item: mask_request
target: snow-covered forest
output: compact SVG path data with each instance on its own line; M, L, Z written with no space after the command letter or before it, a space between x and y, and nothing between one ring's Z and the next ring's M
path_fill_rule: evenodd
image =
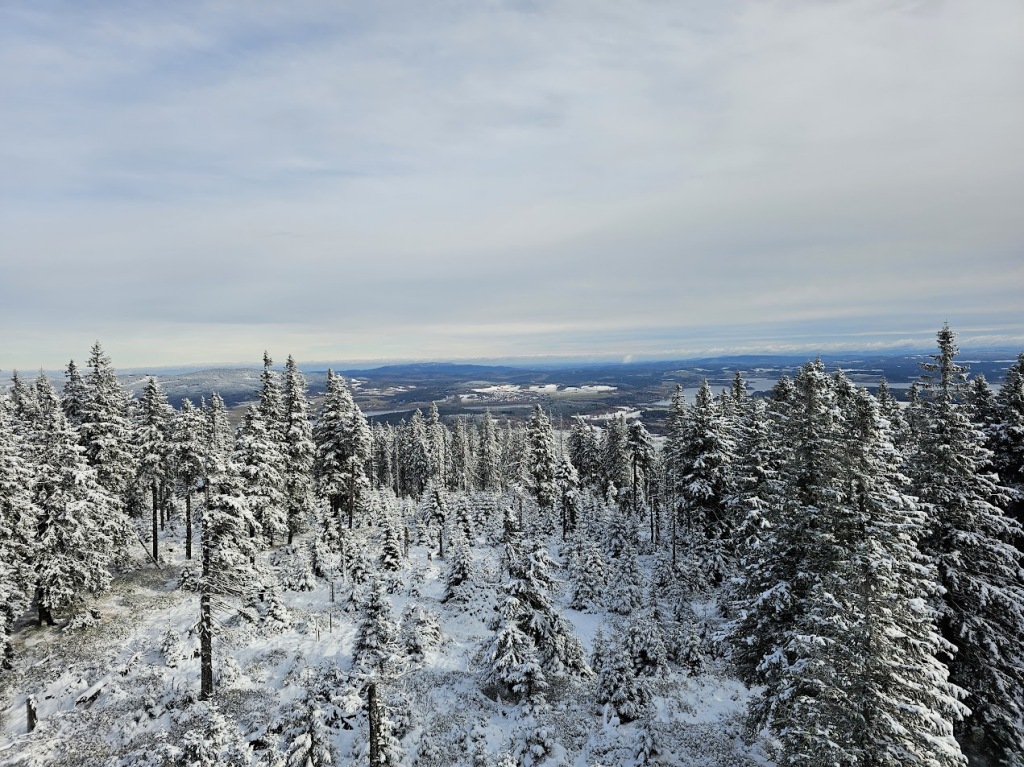
M897 403L882 382L875 396L814 359L763 397L750 397L741 375L722 393L702 385L692 405L676 390L664 435L650 435L641 420L609 419L601 429L580 419L559 433L539 405L524 423L417 412L398 425L368 424L342 377L330 373L323 403L315 412L294 359L279 373L266 356L258 402L233 419L218 396L174 410L153 378L139 397L129 397L98 342L81 370L71 362L61 386L42 375L0 394L0 763L16 765L645 765L1024 766L1024 587L1020 525L1007 513L1024 491L1024 353L996 389L958 363L955 334L946 326L907 403Z

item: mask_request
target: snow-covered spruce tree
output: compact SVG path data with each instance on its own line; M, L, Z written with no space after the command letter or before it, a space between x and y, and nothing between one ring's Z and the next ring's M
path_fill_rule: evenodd
M674 471L682 480L684 539L692 546L697 557L705 564L709 578L715 583L720 583L729 572L732 552L731 537L735 524L728 514L728 502L730 494L730 471L735 448L729 428L720 410L720 405L712 396L708 382L704 379L696 395L694 406L687 410L683 426L683 452Z
M355 403L343 378L328 370L326 390L321 412L313 431L316 453L314 467L319 495L329 501L332 515L340 519L343 506L348 514L348 527L352 528L356 508L369 487L365 467L371 456L371 434L365 418Z
M487 681L497 686L504 694L530 700L542 698L548 686L540 664L535 643L522 627L522 617L527 607L515 596L507 595L499 606L498 618L493 626L493 633L485 655L488 663Z
M450 436L441 421L436 402L432 402L428 413L428 417L425 425L426 431L431 479L438 485L447 486L449 455L449 447L448 443Z
M555 609L550 597L550 591L553 585L551 571L554 566L545 546L539 541L525 541L522 548L523 554L509 563L510 579L505 586L506 594L514 598L523 609L519 617L520 628L534 641L543 672L553 678L560 678L569 675L583 675L589 673L581 644L574 634L571 624Z
M876 406L866 392L855 392L842 374L828 382L818 361L802 368L796 383L801 397L790 427L802 465L788 469L789 495L806 505L788 504L764 540L763 570L778 577L780 551L797 561L796 567L749 602L736 625L760 616L762 622L738 642L737 660L765 688L750 708L753 722L770 726L782 745L781 764L961 765L965 763L952 736L952 719L964 711L934 654L946 646L935 631L933 614L923 598L936 592L932 573L918 558L915 543L922 530L923 516L900 488L906 481L896 471L896 453Z
M731 628L735 660L744 680L750 684L764 684L771 670L763 661L777 654L784 643L783 636L796 622L803 608L803 601L819 570L811 559L817 544L819 520L826 518L839 504L841 469L836 441L836 427L830 382L819 359L802 367L794 383L782 378L773 392L771 408L778 441L786 446L780 467L780 505L770 511L760 532L757 546L746 549L741 575L735 591L737 616Z
M624 416L620 412L608 421L603 431L601 449L602 479L604 489L613 484L616 488L626 488L630 486L631 478L631 458L629 444L629 430ZM628 496L624 501L628 502Z
M573 610L590 611L600 609L604 604L604 597L606 590L606 571L604 558L599 547L591 540L578 535L579 539L575 555L570 559L569 568L572 587L569 605Z
M402 492L417 498L423 494L429 483L431 475L430 448L426 425L421 411L416 409L408 422L401 430L399 458L399 471L402 482Z
M640 420L634 420L629 424L628 435L628 447L630 459L630 505L634 514L639 514L642 505L647 502L648 490L648 484L654 464L655 454L654 446L650 435Z
M263 368L260 379L261 385L257 406L270 434L279 444L283 437L284 427L284 407L281 387L278 375L272 368L273 360L265 350L263 356Z
M606 578L608 585L605 591L605 606L611 611L625 616L630 615L643 604L644 594L644 577L638 566L636 549L630 544L623 548L618 556L610 560L610 566Z
M613 510L608 521L604 536L604 548L609 558L615 559L621 556L627 549L631 550L634 554L638 540L636 525L634 519L620 512Z
M32 596L35 582L33 574L32 559L37 512L31 493L33 479L31 469L23 456L23 442L15 430L13 407L5 396L0 395L0 669L10 669L13 653L10 639L15 621L27 608Z
M409 657L416 661L422 661L427 650L440 646L444 639L437 615L431 612L422 605L415 602L409 602L401 617L399 638L401 646Z
M470 490L473 471L473 464L470 438L466 423L466 418L460 416L455 419L454 427L451 433L451 442L449 454L450 469L447 486L452 491L464 492Z
M256 551L248 532L254 525L238 467L230 460L218 460L209 478L210 494L202 515L202 573L198 586L200 597L200 620L201 700L208 700L213 694L213 618L214 600L232 596L239 597L246 593L256 576L250 563Z
M205 435L207 442L208 473L212 473L218 467L227 460L233 451L234 441L234 435L228 417L227 409L223 399L217 392L212 392L210 404L202 403L201 409L206 417L206 426Z
M138 480L151 497L151 548L153 561L159 563L158 526L162 526L166 513L164 508L165 488L173 479L171 424L173 412L156 378L151 376L147 381L136 413L135 442Z
M65 381L61 397L62 407L67 418L72 427L77 428L82 424L88 392L86 385L75 362L70 360L65 372Z
M324 721L325 716L315 696L307 694L304 700L297 702L293 709L290 724L282 734L286 743L286 767L328 767L336 763L330 732Z
M284 464L279 448L281 443L269 429L261 409L250 406L245 412L236 434L233 461L239 472L253 525L249 533L250 537L259 539L257 547L272 546L287 533L283 472Z
M597 703L601 705L608 704L623 723L640 718L646 710L649 703L650 695L644 681L635 674L633 661L621 635L613 633L607 643L597 679Z
M132 428L128 413L128 397L118 380L109 358L97 341L92 347L88 364L90 370L86 378L86 399L82 410L79 434L87 462L96 470L99 482L119 503L122 510L135 474L135 455L131 442Z
M627 625L623 639L624 644L633 662L634 672L639 676L655 676L663 674L667 669L667 652L664 633L653 595L651 595L646 606L640 611L633 614Z
M208 448L205 436L205 417L202 412L196 409L190 400L185 399L171 423L171 456L174 467L174 475L180 492L185 497L185 559L192 560L193 526L193 496L201 479L205 476L205 466Z
M418 512L421 522L421 531L425 531L435 527L438 544L438 556L443 557L445 553L444 536L446 523L449 515L448 505L441 487L430 481L424 491Z
M564 541L576 527L578 523L579 503L579 477L568 455L563 454L558 457L554 478L558 493L562 535Z
M670 539L673 568L678 560L681 534L683 530L682 521L684 498L684 483L685 475L682 471L686 455L686 435L687 409L681 385L677 384L671 398L666 420L666 439L662 450L665 492L670 518Z
M106 589L110 582L109 566L117 552L118 542L125 539L124 522L116 500L98 481L97 472L87 464L75 433L60 408L50 410L40 444L33 493L35 534L31 549L35 596L39 623L53 624L52 611L78 603L86 593L96 593Z
M369 672L382 673L396 661L398 633L390 603L384 589L382 582L378 580L369 588L361 609L362 613L354 644L354 666Z
M251 748L233 723L212 703L201 701L191 706L177 718L176 724L182 733L181 742L182 748L181 763L197 767L247 767L253 763L254 756Z
M496 426L489 410L485 410L479 426L479 453L476 464L477 488L486 491L495 492L501 489L500 468L500 450L497 435Z
M528 426L528 446L527 471L530 478L530 488L543 514L549 514L558 495L555 483L556 461L554 440L550 421L539 405L535 405Z
M299 532L314 509L313 494L313 471L315 452L306 383L293 358L290 354L286 362L283 398L283 415L282 474L287 531L287 543L292 545L295 534Z
M599 483L601 473L600 468L599 445L594 429L583 420L581 416L574 416L566 446L568 455L576 469L582 483L593 486Z
M992 464L1002 483L1011 487L1019 499L1024 493L1024 354L1021 354L1013 365L1008 369L996 398L997 412L997 423L989 437L989 447L993 451Z
M474 584L474 570L471 552L465 538L457 527L450 539L450 543L447 556L447 568L445 574L445 591L441 599L442 603L456 602L465 602L469 600Z
M470 500L467 493L456 493L454 501L454 511L452 521L453 524L464 537L467 543L471 543L475 537L475 525L472 513L470 507Z
M920 549L935 563L945 595L938 601L943 635L959 649L948 661L951 680L969 692L965 702L972 712L956 733L967 751L982 753L1002 764L1024 765L1020 744L1024 742L1024 572L1021 567L1021 554L1010 541L1020 540L1021 528L993 503L1001 494L993 476L983 471L992 454L982 446L982 436L971 424L960 402L966 378L965 369L954 361L958 351L953 331L946 325L938 332L938 353L925 365L922 402L923 432L911 467L914 489L928 512L928 528Z
M729 500L730 514L738 522L734 535L739 571L756 561L764 532L773 524L774 510L781 505L780 469L783 461L783 453L776 439L767 404L764 399L752 400L747 411L747 416L737 432L738 441L737 458L733 465L733 489Z
M393 520L389 518L385 523L378 564L382 571L394 573L402 570L403 560L403 554L402 545L397 528Z
M846 616L837 630L839 645L855 645L856 679L849 682L848 700L859 708L853 727L861 742L854 744L864 763L879 765L937 764L956 765L965 763L953 738L953 723L966 712L957 699L961 693L950 683L937 655L951 649L938 633L935 611L924 598L934 599L939 593L935 569L921 558L916 545L925 530L926 514L902 491L909 481L897 471L899 456L889 434L889 424L865 390L858 391L845 436L850 493L849 509L837 536L846 546L838 552L849 569L849 574L829 573L837 591L843 589ZM850 669L841 665L836 676L845 681Z
M503 488L508 489L522 486L527 483L529 452L529 446L526 429L513 424L510 420L506 420L505 427L502 431L500 469L501 484Z

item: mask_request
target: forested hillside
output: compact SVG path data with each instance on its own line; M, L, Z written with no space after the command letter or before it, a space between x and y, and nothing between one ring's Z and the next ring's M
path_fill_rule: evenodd
M704 381L691 405L676 391L663 436L652 437L640 419L610 418L601 429L580 418L559 433L539 405L523 422L417 412L397 425L368 424L343 377L329 372L322 404L313 412L303 375L290 357L282 374L265 355L259 398L234 428L221 398L171 407L156 378L130 398L98 342L82 370L70 363L61 390L43 375L0 393L0 763L16 765L644 765L995 765L1024 766L1024 587L1020 526L1008 512L1024 490L1024 353L996 390L958 364L954 332L945 327L904 408L881 385L876 396L814 359L762 397L750 397L742 377L717 394Z

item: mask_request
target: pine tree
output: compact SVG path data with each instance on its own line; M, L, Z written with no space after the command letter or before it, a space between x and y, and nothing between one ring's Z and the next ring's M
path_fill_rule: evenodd
M450 466L447 485L450 490L464 492L470 489L470 478L473 474L472 455L469 434L464 416L455 419L454 428L451 434L451 443L449 452Z
M480 426L479 456L477 462L477 486L484 491L498 491L501 485L499 460L500 453L495 425L489 410L485 410Z
M87 388L78 368L72 359L68 364L65 373L65 382L62 394L62 405L65 415L72 427L78 428L83 420L88 392Z
M36 602L40 626L44 621L53 625L52 611L79 603L86 593L97 593L107 589L111 579L109 567L117 551L117 545L126 535L116 501L99 483L97 472L87 465L75 433L61 409L51 410L40 447L39 466L33 491L33 502L37 510L34 541L31 549Z
M515 425L508 419L502 434L500 468L500 479L502 487L506 489L519 487L527 482L527 473L529 454L529 447L526 430Z
M581 480L585 484L594 485L600 482L600 474L599 445L593 428L584 422L582 416L574 416L573 421L567 441L567 452Z
M958 732L960 740L1008 765L1024 764L1019 746L1024 740L1024 591L1021 554L1009 541L1020 538L1022 529L991 502L1001 495L992 475L983 472L992 454L982 446L983 436L972 426L959 402L966 380L965 369L954 362L958 351L953 331L946 324L938 334L938 351L926 365L923 402L924 430L912 468L915 491L929 513L928 530L920 548L935 563L944 595L938 603L944 637L959 648L948 664L952 681L969 692L965 702L972 712Z
M1002 483L1013 488L1018 498L1024 495L1024 354L1021 354L1016 361L1007 371L996 399L997 411L997 423L989 436L989 447L993 451L992 464Z
M13 653L10 640L15 620L27 608L32 596L34 584L32 560L36 519L38 511L33 502L31 491L33 479L31 469L23 456L23 443L15 429L12 406L0 394L0 669L10 669Z
M474 584L474 571L472 557L469 547L461 531L457 531L452 535L447 558L448 566L445 575L445 590L441 600L443 603L456 602L464 602L468 600Z
M181 740L181 763L197 767L247 767L253 763L252 749L242 737L236 726L227 719L215 705L201 701L193 705L179 718L177 722L183 733Z
M634 672L639 676L654 676L662 674L667 670L667 652L664 634L652 594L647 606L638 614L634 614L628 624L623 639L625 647L633 663Z
M225 461L217 459L209 478L210 494L202 516L202 575L199 582L200 606L201 699L206 700L213 695L213 599L228 596L243 596L255 578L250 562L256 553L248 532L254 525L238 467L230 460Z
M596 610L603 606L606 586L606 576L604 559L598 546L588 539L580 538L576 555L570 559L570 572L572 588L569 605L572 609L587 611Z
M444 640L437 616L418 603L410 602L403 613L400 624L400 642L406 653L413 659L417 661L422 661L426 651L440 645Z
M432 402L425 427L427 439L431 479L437 484L447 487L449 455L449 435L447 430L441 422L436 402Z
M128 415L128 398L119 381L109 359L97 341L91 350L88 366L90 370L86 378L86 398L81 416L80 437L88 463L96 470L100 484L123 506L136 472L134 452L131 445L131 426Z
M328 370L327 387L320 415L313 431L314 442L316 447L315 471L319 494L330 502L332 516L340 518L342 506L347 507L348 527L352 529L355 509L370 486L364 469L371 456L371 434L365 418L355 403L343 378Z
M304 520L313 512L313 472L315 449L305 378L298 369L293 357L289 355L285 370L282 461L282 475L287 525L287 544L292 544L296 533L301 532Z
M192 559L193 527L193 495L206 472L207 449L205 417L202 412L196 409L190 400L184 399L181 408L171 422L171 453L175 476L180 492L184 494L186 504L185 559Z
M287 533L283 470L284 462L279 450L280 443L269 430L262 410L250 406L246 411L237 432L233 460L239 471L253 524L250 535L253 539L259 536L272 546L274 541Z
M431 473L430 446L426 426L421 412L418 408L413 414L404 430L402 442L402 457L400 473L403 479L406 493L418 497L422 495L430 482Z
M159 562L158 535L158 524L162 523L166 513L164 507L165 487L173 478L171 431L171 420L173 412L156 378L149 377L139 404L135 436L136 453L138 457L137 472L139 481L150 493L152 501L152 516L151 537L152 555L154 562Z
M258 404L258 408L267 426L268 431L278 442L283 437L285 417L283 398L279 378L272 368L273 362L268 353L264 350L263 361L263 368L260 379L261 383Z
M539 405L533 405L533 414L530 418L529 431L530 456L528 466L533 494L542 510L547 511L553 507L558 494L555 485L555 442L551 430L551 423Z
M603 434L603 442L601 449L602 476L605 487L612 484L617 488L625 488L630 486L631 480L631 458L629 442L629 430L623 414L619 413L609 420Z
M655 451L651 437L641 421L635 420L629 425L628 440L628 446L630 458L630 465L631 507L634 514L639 513L640 507L647 499L646 487L654 465Z
M899 457L889 434L889 424L865 390L858 393L846 438L847 465L850 476L850 513L844 530L849 539L839 564L849 566L849 577L832 574L850 602L845 612L858 618L852 632L840 626L839 644L855 644L858 676L849 697L859 708L855 730L860 736L859 750L871 764L964 764L953 736L952 721L959 720L966 711L958 701L959 690L947 681L946 671L935 656L951 649L939 636L935 623L937 615L921 597L938 595L936 571L921 559L916 544L925 531L926 514L902 491L909 481L897 471Z
M494 633L487 651L488 669L487 680L508 693L521 698L534 699L542 696L548 687L540 663L535 643L522 627L522 616L527 607L515 596L510 594L503 601L499 607L499 617L493 628Z
M728 559L731 554L730 538L735 526L728 514L728 501L730 493L730 470L734 454L734 445L719 406L712 396L708 383L705 378L697 393L694 406L688 410L682 428L683 452L674 471L682 480L681 488L684 505L685 536L695 548L697 555L706 563L710 578L717 583L723 580L729 569Z
M819 359L802 367L794 384L784 377L773 392L771 409L777 432L776 440L786 446L780 458L779 505L766 508L755 545L746 547L741 579L737 589L737 618L732 627L735 658L743 679L751 684L762 683L770 670L762 661L773 656L784 643L783 634L798 621L804 599L812 585L816 570L810 560L818 543L818 520L829 516L839 503L841 475L831 386Z
M287 767L328 767L335 764L334 751L331 743L330 732L324 721L325 716L315 697L309 694L294 710L294 723L286 731L285 735L287 743L286 760Z
M646 710L649 703L650 695L646 685L635 674L633 661L619 634L614 634L608 644L598 673L597 686L597 703L608 704L622 722L630 722L642 716Z
M518 618L520 628L530 637L537 651L540 664L544 674L559 678L569 675L584 675L589 673L581 645L573 633L572 626L554 607L549 594L553 585L551 571L554 565L545 547L539 542L524 541L521 555L512 557L509 564L510 578L505 587L506 594L514 599L510 606L518 605L522 608Z
M402 547L398 532L392 520L389 519L385 524L380 556L378 562L380 569L386 572L398 572L402 569L403 555Z
M370 588L362 605L362 615L357 631L354 647L354 663L357 667L380 674L396 659L398 628L395 624L390 604L381 581L377 580Z

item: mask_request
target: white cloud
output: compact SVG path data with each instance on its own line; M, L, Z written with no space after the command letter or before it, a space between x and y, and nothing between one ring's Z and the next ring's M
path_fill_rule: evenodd
M783 343L800 324L822 344L836 335L942 324L1002 327L999 337L1024 335L1018 308L1024 289L1019 200L1024 197L1023 9L1009 0L957 4L932 2L604 3L566 1L548 4L238 3L147 6L35 4L0 8L0 226L3 232L0 317L11 338L0 366L56 365L100 335L111 348L124 336L126 364L203 358L238 359L278 338L303 358L465 356L599 350L618 355L705 347L750 333L727 328L773 328L758 343Z

